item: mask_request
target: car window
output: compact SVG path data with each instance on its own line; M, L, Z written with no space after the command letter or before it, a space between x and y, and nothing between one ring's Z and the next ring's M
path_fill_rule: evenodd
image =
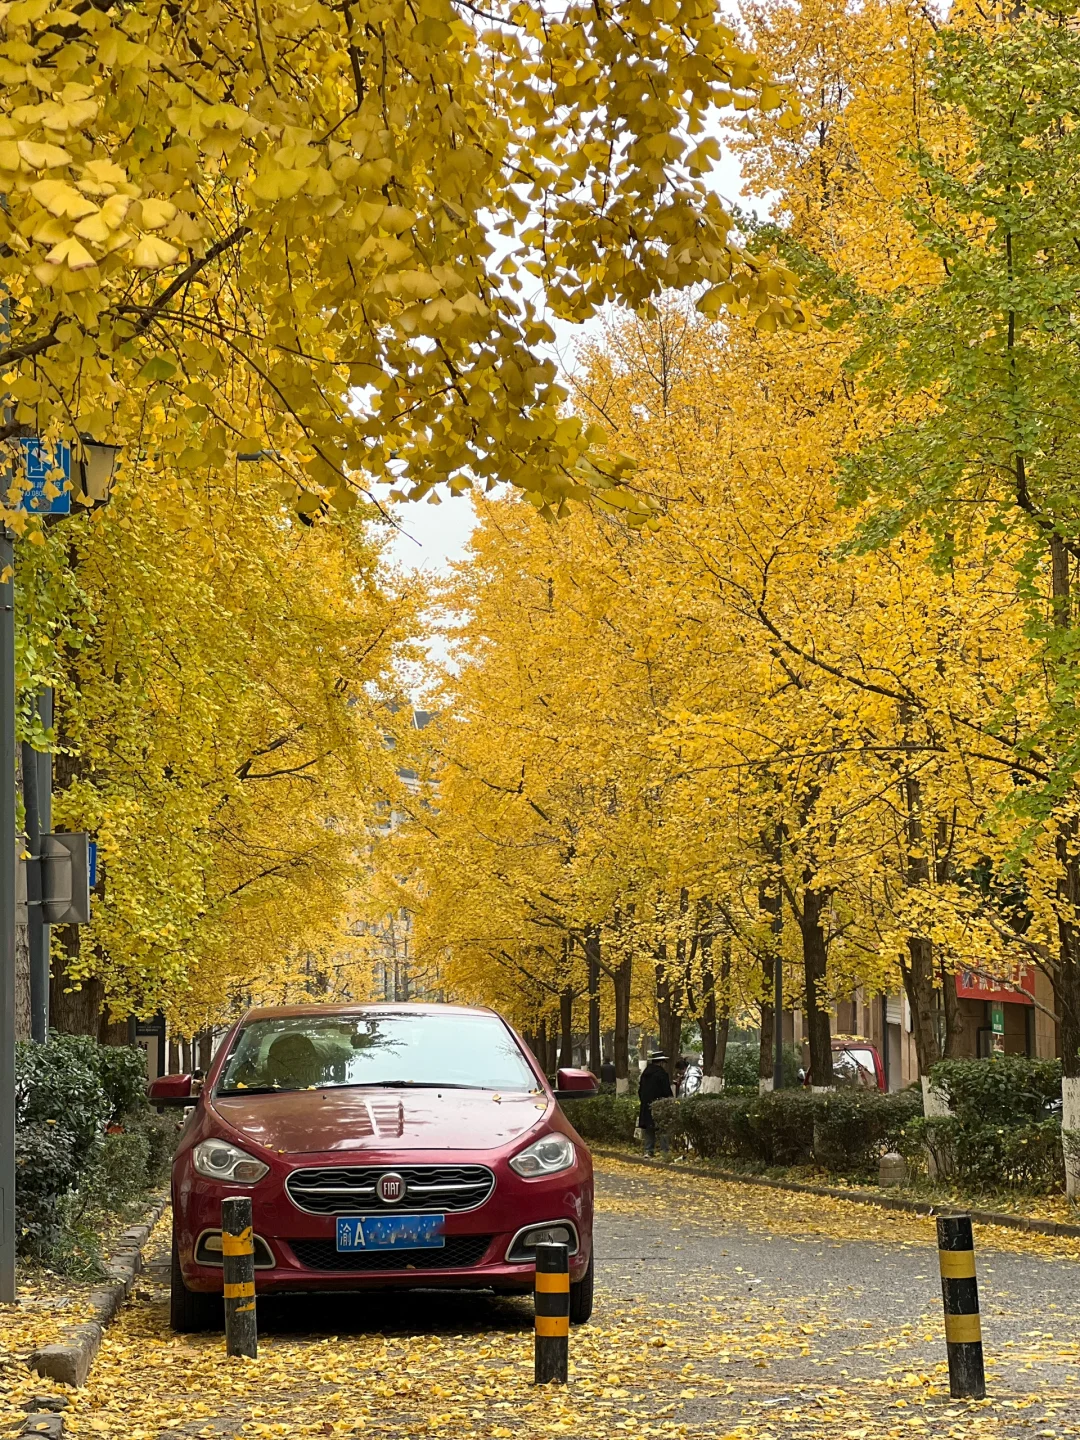
M495 1016L451 1014L409 1015L371 1012L358 1016L335 1015L270 1018L252 1021L241 1029L217 1084L217 1094L353 1086L434 1086L519 1091L537 1089L537 1080L509 1029Z
M850 1047L834 1052L833 1060L834 1078L835 1083L877 1088L877 1079L873 1053L870 1049L860 1047L854 1048Z

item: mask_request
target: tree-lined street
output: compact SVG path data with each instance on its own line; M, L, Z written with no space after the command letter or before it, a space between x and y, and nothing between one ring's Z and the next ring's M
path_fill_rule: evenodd
M140 1440L317 1435L823 1440L1080 1434L1080 727L1080 22L1053 0L1009 8L918 0L25 0L1 0L0 36L0 1352L5 1400L45 1406L26 1434ZM467 541L442 565L402 563L401 536L419 503L450 506ZM975 1214L988 1381L985 1401L968 1209ZM901 1198L894 1211L837 1199L841 1187ZM1055 1224L1050 1236L991 1224L1005 1212ZM589 1145L602 1149L594 1252ZM125 1296L143 1242L149 1268Z
M1080 1243L985 1227L976 1232L990 1398L979 1405L949 1400L933 1221L831 1200L741 1186L605 1160L598 1163L600 1285L594 1322L571 1338L571 1383L566 1391L536 1391L531 1382L530 1304L480 1295L370 1296L260 1302L261 1346L257 1362L226 1362L221 1335L174 1337L167 1330L166 1232L162 1226L151 1266L107 1340L90 1382L65 1413L71 1434L150 1440L200 1436L350 1435L394 1437L612 1437L810 1437L981 1436L1064 1437L1080 1433L1077 1393L1080 1386ZM8 1398L33 1393L41 1382L23 1379Z

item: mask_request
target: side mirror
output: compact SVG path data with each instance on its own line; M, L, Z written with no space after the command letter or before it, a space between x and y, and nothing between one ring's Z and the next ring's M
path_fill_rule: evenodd
M556 1101L580 1099L597 1095L599 1091L599 1083L594 1075L588 1069L558 1069L554 1092Z
M152 1105L159 1106L176 1106L189 1107L197 1104L197 1097L192 1095L192 1076L188 1074L159 1076L148 1084L147 1095Z

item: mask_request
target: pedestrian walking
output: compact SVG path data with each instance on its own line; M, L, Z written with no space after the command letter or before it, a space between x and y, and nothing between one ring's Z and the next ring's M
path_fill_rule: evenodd
M603 1061L600 1068L600 1079L603 1084L616 1084L616 1070L613 1062L610 1058Z
M644 1154L650 1156L654 1154L656 1143L656 1131L651 1108L655 1100L672 1098L673 1094L671 1082L666 1066L669 1062L669 1057L661 1052L651 1052L646 1066L639 1079L638 1094L640 1103L638 1124L642 1134ZM660 1143L661 1152L666 1154L670 1148L666 1136L661 1136Z

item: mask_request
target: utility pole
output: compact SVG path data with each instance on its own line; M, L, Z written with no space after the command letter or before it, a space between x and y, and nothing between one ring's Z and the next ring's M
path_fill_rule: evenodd
M22 746L27 845L29 854L26 864L30 983L31 1032L34 1043L46 1044L49 1023L50 925L46 922L44 910L44 874L43 837L51 832L52 757L50 753L37 751L25 740ZM51 728L53 717L53 690L48 686L38 698L38 710L43 728L47 731Z
M4 527L0 529L0 1303L10 1304L16 1301L15 1186L15 998L16 912L16 816L14 554L12 534Z

